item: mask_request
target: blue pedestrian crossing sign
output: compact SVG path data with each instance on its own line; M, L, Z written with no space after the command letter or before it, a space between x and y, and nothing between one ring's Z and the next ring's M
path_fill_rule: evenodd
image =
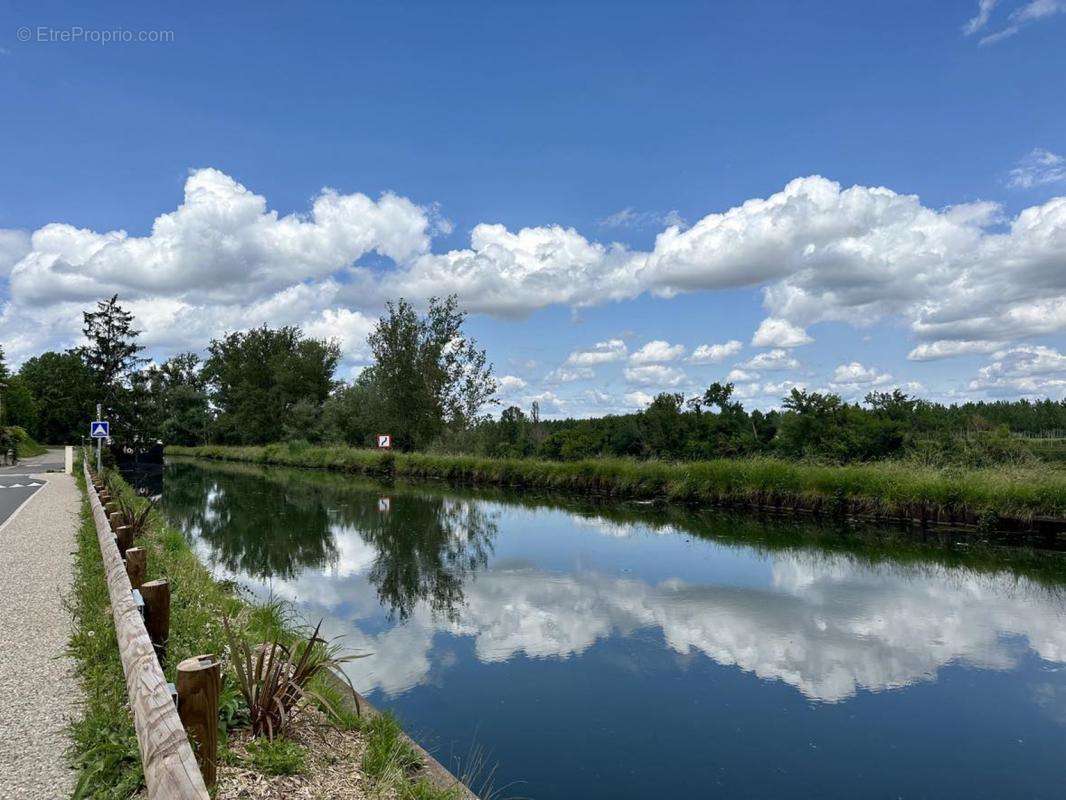
M109 421L101 420L91 422L90 433L90 437L100 439L109 438Z

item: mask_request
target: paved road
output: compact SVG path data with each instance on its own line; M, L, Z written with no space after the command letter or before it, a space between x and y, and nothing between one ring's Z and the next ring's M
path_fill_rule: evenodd
M79 699L71 661L64 654L70 632L70 616L63 607L61 597L70 590L74 547L82 497L71 475L52 473L46 477L38 473L42 486L0 490L0 494L31 493L17 514L0 523L0 654L0 797L4 800L51 800L70 796L76 778L63 757L69 742L65 730ZM0 476L0 485L26 481L10 469ZM46 469L55 460L46 456L33 460L28 469ZM62 450L58 467L62 470Z
M44 484L41 477L34 477L50 471L63 472L65 465L65 452L61 449L55 449L43 455L21 461L17 466L0 467L0 526L4 523L18 508Z

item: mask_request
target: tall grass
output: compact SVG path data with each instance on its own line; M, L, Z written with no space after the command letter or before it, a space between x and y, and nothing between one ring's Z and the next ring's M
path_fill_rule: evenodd
M588 493L634 499L662 499L696 504L754 506L779 510L917 520L930 523L994 525L1006 522L1027 523L1038 517L1066 518L1066 474L1037 468L1008 467L992 469L935 468L895 462L835 466L786 461L772 458L728 459L675 463L608 458L563 462L409 453L386 453L349 447L275 444L257 447L167 447L167 454L266 464L329 469L373 475L392 475L449 480L453 482Z
M87 498L82 502L82 518L76 541L74 581L66 602L74 620L69 648L85 700L80 718L71 723L73 745L70 756L80 775L76 797L125 798L133 796L143 780L137 742L128 709L126 689L95 526ZM222 653L225 641L220 612L234 613L243 604L214 581L178 532L166 526L154 512L149 512L149 523L136 543L147 550L147 579L167 578L171 586L171 622L166 675L173 682L177 663L187 657L207 652ZM139 511L147 501L137 498L122 479L112 475L109 484L123 502ZM77 481L84 491L84 481L79 472Z

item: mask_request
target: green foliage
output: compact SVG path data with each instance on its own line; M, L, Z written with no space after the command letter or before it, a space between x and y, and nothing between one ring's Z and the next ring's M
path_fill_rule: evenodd
M117 294L107 300L98 302L96 311L83 312L83 333L90 344L79 351L93 379L93 402L102 404L104 413L111 421L116 430L130 427L133 400L129 383L130 378L145 360L138 355L144 348L136 342L140 332L133 327L133 315L118 304Z
M82 505L82 524L78 531L73 588L66 602L74 620L69 649L75 661L78 680L85 700L80 717L71 723L72 740L71 761L79 773L79 797L121 800L134 796L142 782L139 752L126 699L126 686L114 632L109 599L96 533L87 498ZM167 678L173 681L175 665L184 658L206 652L222 653L223 637L219 617L222 610L236 611L242 603L222 590L196 558L179 532L165 526L155 513L138 545L148 550L148 580L166 576L171 584L171 624ZM110 475L107 482L118 492L119 499L140 509L144 504L117 475Z
M134 538L140 538L147 530L149 521L154 510L152 503L145 497L140 504L127 496L118 495L119 511L122 516L122 525L127 526L131 529Z
M372 778L386 778L391 770L410 771L421 764L421 758L403 735L402 729L394 716L387 713L379 713L368 719L364 729L367 735L367 748L364 753L362 765L364 772Z
M78 352L69 350L64 352L47 352L26 361L19 370L19 375L33 395L37 410L37 423L36 434L41 441L52 444L76 444L85 434L86 426L94 413L94 378L89 368Z
M272 740L266 739L257 739L250 742L247 748L251 764L260 772L269 775L295 775L306 771L306 751L302 746L288 739L279 737Z
M1066 516L1066 474L1046 469L1002 466L986 469L937 468L903 461L838 465L791 461L771 457L728 458L676 463L600 457L572 462L525 459L501 459L445 454L396 453L394 462L396 476L443 479L457 482L600 494L636 499L662 499L713 505L739 504L826 511L842 497L855 514L912 519L923 514L929 522L971 522L970 516L990 511L1002 517ZM279 444L260 447L231 447L169 448L167 453L258 463L321 468L374 474L381 456L374 451L338 446L308 448L295 455Z
M206 384L201 370L199 357L192 353L182 353L172 357L159 366L152 365L134 381L134 392L139 404L137 419L140 440L147 441L159 439L168 443L192 445L206 442L212 422Z
M10 427L0 427L0 462L13 450L19 459L27 458L44 454L48 450L34 441L21 427L14 426Z
M69 651L73 658L83 700L80 715L71 725L71 760L79 775L74 798L97 798L101 800L125 800L135 794L142 782L138 745L132 722L126 710L126 687L118 651L110 609L110 601L98 545L96 530L87 501L82 504L81 523L77 535L72 593L64 600L73 620Z
M233 629L228 618L224 616L223 621L227 636L229 662L250 717L253 736L271 739L286 735L299 715L311 701L331 712L327 702L313 690L313 681L327 671L340 671L342 664L360 656L340 656L338 649L319 638L321 622L306 639L287 645L276 636L269 644L252 645L244 633Z
M287 327L276 329L261 327L250 331L233 333L211 342L202 375L212 393L211 400L218 410L214 434L220 441L249 444L273 441L279 439L279 427L287 419L298 417L301 429L287 431L294 438L317 438L321 408L334 386L333 375L340 357L339 347L335 342L304 338L299 328Z
M896 459L965 466L1024 465L1024 451L1055 454L1055 450L1018 441L1020 432L1066 429L1066 401L976 403L947 407L918 400L899 391L869 393L862 404L846 403L837 395L794 390L784 399L782 411L747 411L732 398L733 385L712 383L704 393L687 399L672 393L659 394L642 412L591 419L535 420L517 408L508 408L499 420L486 420L461 435L442 437L430 448L436 451L509 458L525 457L569 461L600 457L630 457L642 459L701 460L725 457L766 456L830 463L849 463Z
M940 467L956 465L972 468L989 468L1001 465L1035 467L1040 463L1037 456L1024 440L1011 436L1005 427L999 427L992 430L979 430L959 435L932 434L916 439L909 450L909 458L918 463Z
M369 436L376 432L387 432L393 435L394 446L404 450L424 448L446 431L466 428L479 420L486 405L492 403L497 386L484 350L478 350L475 341L466 337L461 330L467 314L459 310L456 296L441 300L432 298L424 318L404 299L388 304L387 312L367 339L374 357L374 364L362 372L351 395L340 401L361 420L345 437L346 441Z
M38 430L38 405L32 393L24 380L19 375L7 378L5 387L0 388L0 423L22 428L32 435L36 435Z

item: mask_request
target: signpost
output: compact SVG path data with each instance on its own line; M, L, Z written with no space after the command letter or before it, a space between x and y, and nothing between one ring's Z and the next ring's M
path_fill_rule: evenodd
M387 434L377 434L377 447L380 449L391 449L391 435Z
M96 440L97 448L97 473L101 472L101 456L102 440L109 438L109 421L99 419L102 410L100 404L97 404L96 413L97 419L91 422L90 429L90 437Z

